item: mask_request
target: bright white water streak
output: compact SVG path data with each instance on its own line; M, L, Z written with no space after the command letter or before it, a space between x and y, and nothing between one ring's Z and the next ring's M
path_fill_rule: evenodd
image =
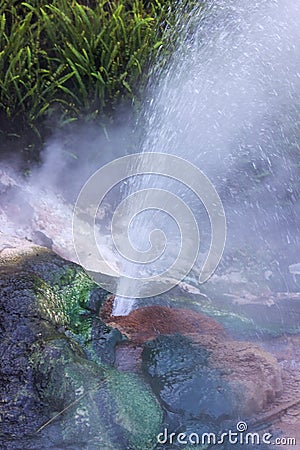
M250 160L254 153L256 158L267 160L271 171L279 170L281 163L280 144L285 138L274 125L288 110L285 105L293 105L298 97L299 87L299 62L300 54L298 46L300 35L299 18L299 4L293 0L251 2L239 0L207 1L203 7L197 6L187 15L180 12L174 33L178 35L176 48L168 64L162 69L154 68L142 117L138 126L142 129L141 149L146 152L166 152L183 157L197 164L211 180L218 190L225 179L230 178L232 170L244 158ZM133 226L131 235L136 247L142 247L149 233L149 217L141 214ZM114 314L128 314L135 301L117 297L114 307ZM129 183L128 194L148 186L150 181L148 177ZM163 186L166 181L153 180L153 185ZM126 280L120 279L120 290L124 292ZM128 266L129 271L139 271L137 267ZM239 173L240 179L243 184L243 172ZM172 188L168 182L168 190Z

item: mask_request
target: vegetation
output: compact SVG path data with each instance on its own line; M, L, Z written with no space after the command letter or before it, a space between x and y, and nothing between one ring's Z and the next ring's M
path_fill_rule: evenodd
M0 131L3 135L7 119L14 123L14 130L30 126L38 133L45 118L54 117L58 118L60 124L70 123L82 116L93 118L101 114L112 115L116 105L123 101L133 101L139 99L139 90L145 81L146 70L151 54L154 58L163 47L168 35L168 23L165 18L169 16L171 1L156 1L96 0L92 1L62 0L47 1L31 0L24 2L13 0L0 0L0 116L1 120Z

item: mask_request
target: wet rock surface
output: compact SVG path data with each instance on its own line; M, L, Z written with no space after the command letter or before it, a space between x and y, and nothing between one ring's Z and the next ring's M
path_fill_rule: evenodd
M145 343L142 354L143 368L149 375L152 383L157 386L165 385L160 394L164 404L168 404L171 411L183 409L187 414L207 415L213 418L242 416L247 417L254 413L262 410L276 399L282 392L281 368L273 356L251 343L237 342L230 340L221 341L213 337L190 334L185 336L176 335L170 336L162 336ZM196 408L193 412L189 408Z
M280 259L280 255L270 248L264 251L259 249L255 251L251 248L245 246L225 256L216 272L206 284L202 286L203 291L211 300L216 309L223 312L224 319L222 322L227 330L238 339L242 337L252 339L258 336L263 340L268 336L273 337L281 336L287 333L299 333L300 301L298 275L293 275L289 269L289 263L297 260L297 254L292 254L286 259ZM213 311L207 313L214 315ZM206 305L203 303L204 311ZM240 324L238 318L242 319ZM282 254L286 254L286 249Z
M272 402L281 393L282 387L280 370L274 358L267 353L249 343L241 343L228 341L223 343L207 336L197 336L165 335L145 343L142 354L142 368L152 387L161 402L166 413L166 418L164 431L161 435L159 449L178 449L183 447L176 440L179 433L183 433L186 438L193 435L193 443L196 442L195 433L200 439L205 439L205 445L196 448L210 448L208 436L204 437L206 432L220 437L221 432L229 430L235 431L240 418L247 420L254 416L255 412L260 411ZM217 446L223 449L232 449L232 443L225 440L222 445ZM171 445L170 439L171 433L175 433L175 437ZM258 431L255 427L250 431ZM264 449L268 446L259 445ZM194 445L187 448L195 448Z
M255 420L262 424L270 422L272 424L271 431L274 435L278 435L282 439L282 445L276 448L289 449L298 449L300 442L300 378L299 374L300 362L300 336L285 335L274 339L263 342L260 345L272 353L277 360L282 370L282 383L283 387L281 396L265 409L262 414L258 415Z
M179 422L182 421L181 425L187 420L200 420L206 417L213 421L234 417L235 413L230 385L222 379L221 374L217 369L210 368L208 364L209 352L204 346L195 345L188 337L179 335L165 335L145 343L142 355L143 367L144 372L150 377L151 384L168 411L178 418Z
M239 416L247 417L254 413L261 411L274 401L281 395L283 390L282 377L282 370L276 359L268 352L262 349L257 345L253 343L236 341L229 339L221 341L215 338L208 338L204 336L196 336L191 336L194 343L203 346L210 352L209 363L210 367L217 369L222 373L222 378L230 384L233 395L234 403L234 409Z
M120 373L110 365L114 359L114 345L123 339L121 333L104 324L99 318L97 313L102 303L106 301L109 294L94 283L80 267L63 259L46 249L7 235L0 235L0 309L1 325L0 352L2 360L0 371L0 409L1 425L0 434L1 448L9 450L18 449L101 449L106 450L130 448L150 450L161 423L161 410L154 396L138 375Z
M192 433L219 432L230 427L234 429L239 418L250 418L269 407L283 392L282 369L274 356L254 343L233 340L219 323L210 317L184 309L155 306L142 308L131 312L128 316L111 317L111 299L100 311L101 317L127 335L128 341L117 344L115 366L126 372L142 372L150 384L165 412L165 425L169 433ZM169 449L182 448L174 443L169 446L165 444L157 448Z

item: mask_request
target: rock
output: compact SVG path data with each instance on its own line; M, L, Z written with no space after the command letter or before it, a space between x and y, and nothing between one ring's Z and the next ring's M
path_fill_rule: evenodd
M221 371L223 379L228 381L232 389L234 401L234 407L237 413L242 417L246 417L262 410L269 404L281 395L283 389L281 368L276 359L269 353L263 350L253 343L230 340L219 340L214 337L191 335L192 341L202 346L210 352L209 361L209 366Z
M42 232L38 230L37 230L32 233L34 242L35 243L44 247L49 248L47 249L52 249L53 245L53 240L51 239Z
M45 345L37 346L32 356L33 363L35 370L35 386L40 396L52 411L52 415L56 415L65 410L64 414L39 432L43 435L47 434L54 444L74 445L78 448L90 448L94 444L96 448L124 450L122 448L131 448L136 450L153 448L153 442L162 419L160 409L148 387L137 377L132 375L122 374L111 368L100 366L91 361L86 360L80 348L61 339L56 339Z
M292 264L288 266L288 268L289 272L293 275L300 275L300 263L294 263L296 264Z
M209 351L204 346L196 345L188 337L177 334L172 336L161 336L145 343L142 356L144 372L150 377L152 386L167 409L180 416L184 419L199 419L203 416L207 416L214 420L233 417L235 414L231 391L229 383L221 379L221 372L216 369L210 369L208 363Z
M166 415L165 426L169 434L182 432L187 434L194 433L201 435L205 432L217 434L228 429L236 430L236 425L240 418L248 418L264 408L278 396L282 390L281 370L275 359L271 355L250 343L237 342L230 340L222 340L215 336L196 334L183 336L176 334L161 336L145 343L142 354L142 365L143 371L164 408ZM182 447L175 445L158 447L172 450ZM223 449L232 447L223 445Z
M248 340L257 339L257 335L264 338L280 336L286 333L298 333L300 329L298 320L300 309L299 295L297 292L272 290L265 278L265 272L261 273L262 279L258 278L259 274L248 271L244 267L240 270L228 270L219 274L214 274L205 284L201 285L201 291L207 295L207 300L193 294L184 299L186 307L204 313L220 322L232 337ZM188 277L190 284L197 283L198 275L195 271ZM170 298L169 304L177 306L180 295L173 295L174 301ZM278 277L278 273L274 272L274 276Z
M248 417L261 411L281 394L282 390L281 368L273 356L252 343L235 341L228 336L221 325L205 315L184 309L155 306L141 308L131 312L128 316L117 317L111 316L112 298L100 311L100 316L112 326L116 327L128 337L128 341L116 345L116 366L121 370L138 372L142 370L164 408L166 415L166 423L172 432L176 430L218 430L225 420L236 421L238 417Z
M201 434L203 432L218 433L224 420L236 417L231 387L227 380L223 379L219 370L210 368L208 364L209 352L203 347L196 345L186 336L175 335L171 336L161 336L145 343L142 355L143 371L164 408L166 416L164 425L170 433L187 432L195 432ZM178 447L173 445L165 448L173 449Z
M150 389L135 375L120 373L111 366L114 359L114 345L123 339L120 332L104 324L98 316L99 309L110 295L94 283L80 266L63 259L49 250L23 240L0 234L0 311L1 325L0 352L2 359L0 371L0 407L1 427L0 436L1 446L4 450L23 449L69 449L100 448L104 450L122 450L126 448L138 450L151 450L155 444L155 438L162 420L160 407Z
M116 348L116 365L121 371L141 371L142 349L150 345L162 344L158 339L163 339L163 335L169 335L170 345L176 351L176 346L172 341L177 342L180 337L174 337L178 334L192 341L184 345L193 365L193 353L197 345L208 352L207 360L209 369L218 369L222 375L222 380L229 383L235 411L242 415L248 415L261 410L269 403L279 396L282 390L281 369L274 357L253 343L235 341L228 336L221 325L213 319L202 314L184 309L155 306L141 308L133 311L127 316L113 317L111 313L113 298L111 298L100 311L101 317L110 325L117 328L128 337L128 341L118 344ZM184 356L178 354L178 359L183 361ZM163 353L160 361L164 361ZM146 343L150 340L154 344Z
M96 359L100 358L101 362L111 365L113 365L115 361L115 345L127 339L122 335L118 329L106 325L97 318L92 318L91 340L88 346L92 354L96 355Z

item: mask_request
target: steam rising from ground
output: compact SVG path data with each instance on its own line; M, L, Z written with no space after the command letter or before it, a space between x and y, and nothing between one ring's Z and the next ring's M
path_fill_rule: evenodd
M42 161L39 167L32 167L29 173L23 171L21 161L13 160L0 163L0 191L1 195L0 210L0 228L1 232L29 239L36 243L52 247L59 255L78 261L73 247L72 230L72 219L74 204L82 186L94 171L109 161L132 149L132 128L119 117L120 124L113 127L107 126L105 130L100 126L90 125L77 125L64 132L57 130L44 148L41 157ZM109 200L112 206L117 200L119 193L115 192ZM83 220L89 219L89 211L83 211ZM113 254L109 257L114 260Z

